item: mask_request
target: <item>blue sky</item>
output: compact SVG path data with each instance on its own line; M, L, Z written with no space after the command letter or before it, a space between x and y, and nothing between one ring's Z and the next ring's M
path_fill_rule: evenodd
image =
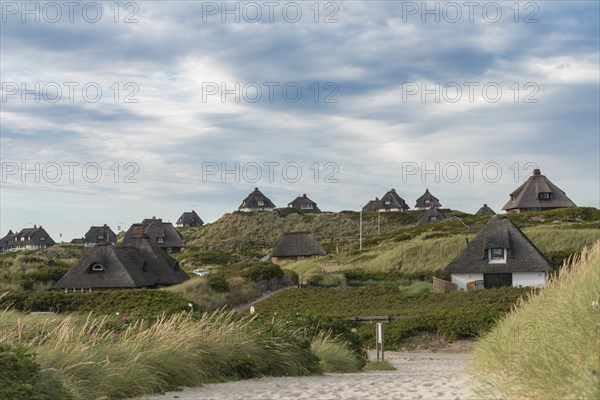
M479 2L471 7L462 2L353 1L321 2L198 2L194 1L76 2L70 9L61 2L2 2L0 49L1 98L0 111L2 180L0 184L0 233L42 224L57 241L81 237L91 225L127 226L152 215L174 222L183 211L194 209L208 223L235 209L256 185L280 208L304 192L325 211L354 210L393 187L411 206L427 187L447 207L473 213L485 202L498 212L513 191L537 166L578 205L600 207L599 3L595 1Z

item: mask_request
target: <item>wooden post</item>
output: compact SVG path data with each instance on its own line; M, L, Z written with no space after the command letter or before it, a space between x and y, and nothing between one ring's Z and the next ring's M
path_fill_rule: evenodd
M362 251L362 208L361 206L360 217L360 222L359 226L360 231L359 236L359 251Z
M380 359L380 350L381 352L381 360L385 360L384 359L384 336L383 323L379 322L377 323L376 324L376 343L377 361L379 361Z

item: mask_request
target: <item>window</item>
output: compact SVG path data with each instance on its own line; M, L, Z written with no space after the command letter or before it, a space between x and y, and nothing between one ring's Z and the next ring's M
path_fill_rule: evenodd
M385 200L384 205L388 206L392 203L390 201L386 201Z
M100 263L96 263L91 266L91 271L96 272L104 272L104 268L103 265L99 264Z
M171 247L167 247L166 251L168 252L166 253L172 253L172 251L173 251Z
M98 240L102 240L104 239L104 235L103 234L99 234L97 237Z
M257 202L258 206L263 206L265 205L263 200L258 200Z
M489 249L489 262L492 263L505 263L506 261L506 249L502 248L493 248Z
M76 293L78 292L83 293L87 293L91 292L91 288L66 288L65 291L65 293Z
M426 199L425 202L425 204L430 204L430 200Z
M164 237L157 237L156 240L157 243L163 243L164 241Z
M524 211L540 211L543 209L540 207L529 207L524 209L526 210Z
M550 200L550 197L551 193L549 192L540 192L539 195L539 200Z
M430 216L429 219L429 221L437 221L438 219L438 217L436 216Z
M301 204L301 207L299 208L304 209L313 209L313 205L311 204Z
M42 236L38 239L41 241L45 241L46 240L45 236Z

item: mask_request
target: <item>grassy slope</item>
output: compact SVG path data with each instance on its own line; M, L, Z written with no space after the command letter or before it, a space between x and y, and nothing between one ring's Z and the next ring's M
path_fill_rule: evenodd
M522 302L517 309L509 314L487 335L476 346L472 368L474 372L487 389L504 398L527 398L562 399L566 398L591 399L600 398L600 362L598 355L600 348L599 326L600 276L600 241L590 251L584 252L581 260L573 263L567 268L563 268L559 276L536 295L531 296Z

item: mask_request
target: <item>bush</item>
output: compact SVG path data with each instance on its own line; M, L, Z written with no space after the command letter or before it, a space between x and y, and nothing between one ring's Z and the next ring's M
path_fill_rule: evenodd
M221 293L229 292L230 288L226 278L223 274L216 273L208 275L207 280L209 287L215 291Z
M270 280L276 278L281 278L285 275L283 271L279 265L270 263L260 263L260 264L249 267L241 271L241 276L255 282L266 280Z
M40 399L38 400L70 399L72 398L65 390L61 383L48 372L42 373L39 366L34 360L33 355L29 353L25 347L21 346L12 347L5 344L0 344L0 399L21 400Z

